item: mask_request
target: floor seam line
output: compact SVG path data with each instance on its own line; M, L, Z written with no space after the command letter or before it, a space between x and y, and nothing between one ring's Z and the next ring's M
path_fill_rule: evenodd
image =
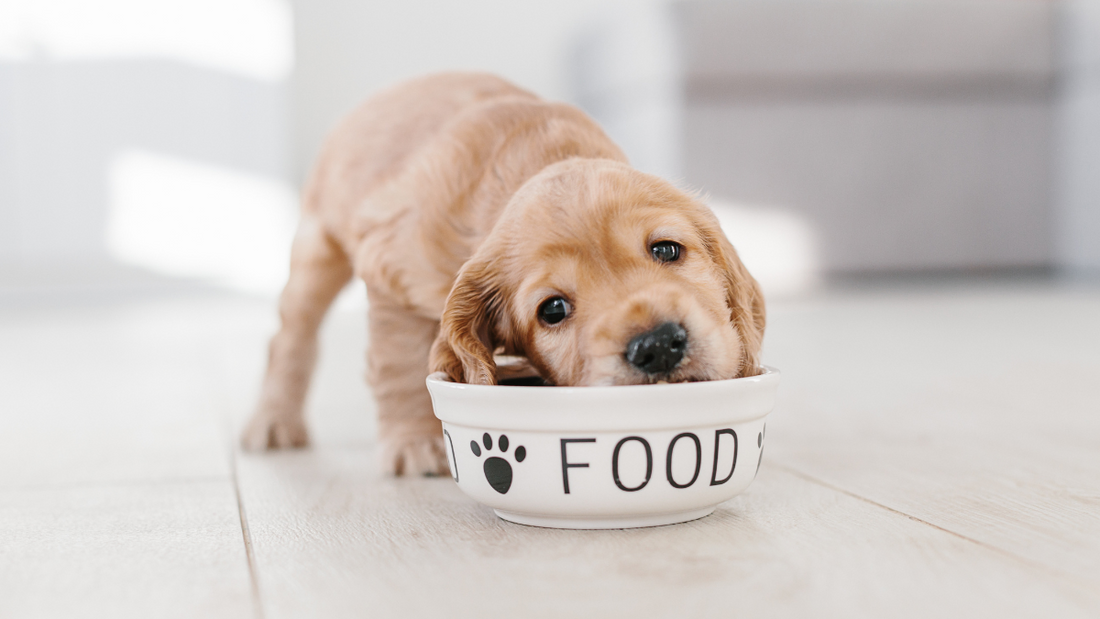
M239 519L246 556L255 613L256 619L264 619L263 607L259 588L258 575L255 562L254 551L250 531L242 498L236 464L236 454L231 451L230 455L232 483L237 503Z
M1088 584L1079 581L1071 575L1060 572L1050 567L965 535L883 504L810 475L787 465L772 462L772 466L811 482L880 508L938 530L987 550L1011 559L1025 566L1045 573L1077 586Z
M211 475L207 476L179 477L140 479L104 480L77 481L50 483L51 482L17 485L0 485L0 492L17 491L34 491L67 490L93 488L109 488L148 485L153 485L205 483L232 481L232 475Z

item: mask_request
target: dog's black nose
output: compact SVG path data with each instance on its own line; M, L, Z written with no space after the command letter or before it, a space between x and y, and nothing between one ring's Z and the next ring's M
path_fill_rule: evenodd
M680 363L684 355L688 339L686 330L679 324L669 322L661 325L651 331L636 336L628 344L626 350L626 358L633 365L648 374L659 374L668 372Z

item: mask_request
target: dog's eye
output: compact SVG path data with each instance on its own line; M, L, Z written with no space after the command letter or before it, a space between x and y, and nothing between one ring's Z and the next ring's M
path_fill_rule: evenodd
M658 262L674 262L680 258L682 247L677 243L670 241L661 241L652 245L650 249L652 255Z
M569 304L563 297L553 297L543 302L539 307L537 312L540 320L546 324L551 325L557 324L567 317L571 309Z

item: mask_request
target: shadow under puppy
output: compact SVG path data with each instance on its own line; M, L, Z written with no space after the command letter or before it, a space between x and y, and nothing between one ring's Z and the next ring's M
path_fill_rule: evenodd
M425 381L429 371L443 371L454 381L493 385L498 378L494 355L522 356L549 385L602 385L725 379L755 374L765 321L763 297L707 206L665 181L630 168L622 152L587 115L572 106L545 101L495 76L456 73L431 76L399 85L370 99L338 126L325 145L306 190L299 227L292 247L290 277L279 301L281 327L273 338L259 406L241 438L245 449L300 447L308 442L302 407L316 356L318 327L328 306L353 275L365 281L369 299L368 379L379 408L379 437L384 468L395 474L443 474L447 469L439 421L434 417Z

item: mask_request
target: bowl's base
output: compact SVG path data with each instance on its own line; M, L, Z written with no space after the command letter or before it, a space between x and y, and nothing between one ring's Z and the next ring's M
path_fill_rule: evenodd
M666 514L605 518L574 518L525 514L498 510L493 511L502 519L519 524L550 528L573 529L618 529L660 526L685 522L702 518L713 512L716 506L711 506L706 508Z

